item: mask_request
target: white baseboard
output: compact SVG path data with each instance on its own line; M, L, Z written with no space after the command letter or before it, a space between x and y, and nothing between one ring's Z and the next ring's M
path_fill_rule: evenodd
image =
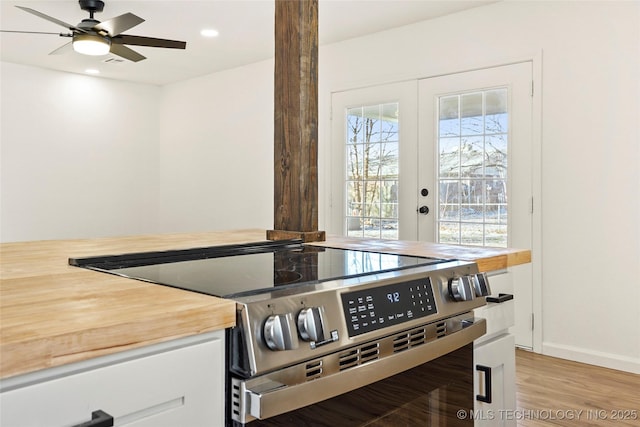
M636 374L640 374L640 357L636 358L609 353L590 350L578 347L575 347L552 343L543 342L542 349L542 354L550 356L579 362L628 372Z

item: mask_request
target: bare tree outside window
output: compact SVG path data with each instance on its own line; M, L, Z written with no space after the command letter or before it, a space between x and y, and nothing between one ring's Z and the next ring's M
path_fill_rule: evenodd
M347 126L346 143L347 157L346 168L346 207L347 235L351 236L398 239L398 155L399 151L398 114L398 103L389 103L367 106L362 106L348 109L346 119Z

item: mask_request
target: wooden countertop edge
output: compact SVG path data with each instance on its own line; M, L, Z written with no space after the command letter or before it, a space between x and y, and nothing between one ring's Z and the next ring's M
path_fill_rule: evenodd
M456 259L466 261L472 261L477 263L479 271L486 272L506 269L531 262L531 251L526 249L477 247L471 246L455 246L425 242L409 241L394 241L375 239L363 239L333 238L323 242L313 242L307 244L318 246L375 251L398 254L440 258Z
M184 310L137 318L126 322L117 322L101 327L92 327L82 331L72 330L67 332L49 336L37 336L0 344L0 378L6 378L42 369L54 367L175 339L233 327L235 323L235 305L233 301L210 297L213 304L205 304Z
M266 231L258 229L228 231L123 237L80 240L1 243L0 270L0 378L5 378L184 337L229 328L235 326L235 302L141 282L72 267L67 264L68 256L86 256L222 245L266 240ZM531 252L527 250L452 246L420 242L362 239L328 236L327 241L310 243L323 246L475 261L481 271L498 270L531 262ZM113 308L114 301L120 301L129 291L133 297L125 299L121 307ZM165 295L160 301L148 301L150 293ZM27 309L35 304L35 318Z

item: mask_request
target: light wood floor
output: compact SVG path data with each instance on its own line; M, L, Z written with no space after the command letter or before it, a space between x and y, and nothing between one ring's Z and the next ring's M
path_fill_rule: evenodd
M585 426L640 427L640 375L593 366L537 354L518 349L516 353L516 385L517 409L514 414L518 427L543 426Z

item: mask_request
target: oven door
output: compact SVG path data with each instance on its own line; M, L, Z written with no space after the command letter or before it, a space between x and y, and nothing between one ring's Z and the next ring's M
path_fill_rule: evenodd
M473 344L468 344L463 347L422 365L352 391L296 410L263 420L253 420L247 426L283 426L346 427L365 426L369 427L460 426L473 426Z
M360 360L353 368L332 360L334 355L327 356L322 362L317 361L306 364L307 378L302 381L286 369L267 375L246 380L232 380L227 408L233 412L229 425L270 426L325 426L330 427L423 425L427 426L472 425L473 393L473 340L485 333L486 321L477 318L472 321L468 319L456 331L421 345L410 346L405 350L397 347L392 355L369 362ZM326 372L315 379L310 369L322 370L336 364L341 366L339 372ZM357 358L366 358L363 347L346 353L357 351ZM388 345L383 341L375 344L380 350ZM394 348L400 345L396 339L388 344ZM290 367L293 372L298 367Z

